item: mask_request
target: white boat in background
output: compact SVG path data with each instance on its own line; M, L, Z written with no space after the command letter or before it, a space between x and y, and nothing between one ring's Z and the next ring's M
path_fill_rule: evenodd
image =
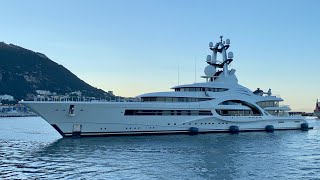
M27 107L25 107L17 105L0 105L0 117L25 117L36 116L38 115L34 113L27 109Z
M314 116L318 117L320 120L320 101L319 103L317 98L316 106L314 112Z
M139 102L114 102L96 101L92 102L82 101L22 101L20 102L28 107L37 113L56 129L63 137L76 136L124 135L153 134L184 133L192 133L227 132L236 133L240 131L259 131L290 130L298 129L305 130L312 129L305 117L299 116L288 116L289 106L281 106L282 98L277 96L273 96L270 88L267 93L259 89L253 92L244 86L239 85L234 69L229 70L229 65L233 60L233 52L226 52L230 47L230 40L226 39L224 42L221 35L220 41L215 44L209 42L209 47L212 52L212 56L208 55L206 61L207 65L204 71L205 75L201 76L207 81L200 83L186 84L173 87L171 91L150 93L137 96ZM222 60L220 63L217 59L218 54L222 54Z

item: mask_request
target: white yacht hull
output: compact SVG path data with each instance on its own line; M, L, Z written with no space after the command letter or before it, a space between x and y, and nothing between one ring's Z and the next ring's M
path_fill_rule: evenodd
M275 130L282 130L301 129L301 125L307 122L305 118L300 116L289 116L285 117L271 116L221 116L212 110L212 115L200 115L196 116L184 115L170 115L166 116L162 115L157 116L147 115L139 116L125 115L125 110L132 109L160 109L169 110L176 109L191 110L195 109L200 110L208 110L213 108L205 107L200 103L190 103L186 104L180 103L165 103L159 104L135 102L55 102L33 101L24 101L20 102L36 112L57 130L63 137L75 136L93 136L116 135L162 134L185 133L191 133L192 128L196 128L197 133L218 132L230 132L230 126L237 126L239 131L265 131L267 126L273 126ZM74 105L74 112L70 114L69 109L70 105ZM308 128L313 128L309 126Z

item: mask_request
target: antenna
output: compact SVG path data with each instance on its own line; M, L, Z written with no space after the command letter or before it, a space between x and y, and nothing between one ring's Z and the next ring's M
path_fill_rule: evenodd
M195 70L194 68L195 72L195 84L197 82L196 79L196 56L195 58Z
M179 84L179 75L180 77L179 72L179 62L178 65L178 86Z

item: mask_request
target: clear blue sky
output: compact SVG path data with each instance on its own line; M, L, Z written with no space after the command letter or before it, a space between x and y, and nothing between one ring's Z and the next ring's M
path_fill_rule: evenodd
M312 111L314 107L316 99L320 97L319 69L320 65L319 57L320 47L320 0L270 0L266 1L252 0L231 0L227 1L201 0L96 0L85 1L75 0L57 0L53 1L33 0L26 1L16 0L0 0L0 41L11 43L46 54L51 59L69 69L79 77L94 86L106 90L113 90L115 94L123 96L133 96L152 91L165 91L177 84L177 70L180 65L180 84L194 82L194 65L196 59L198 82L202 80L198 77L203 74L203 69L206 65L205 60L206 55L210 53L208 49L208 42L217 40L219 35L230 38L235 58L232 68L236 69L239 83L253 90L259 87L265 89L271 88L275 94L280 94L285 100L284 104L290 104L293 110Z

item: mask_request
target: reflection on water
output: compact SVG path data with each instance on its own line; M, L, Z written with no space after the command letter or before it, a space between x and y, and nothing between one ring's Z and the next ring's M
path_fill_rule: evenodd
M319 122L314 121L316 129L307 132L299 131L277 131L273 133L259 132L233 134L206 134L194 136L184 135L171 135L153 136L74 138L60 139L60 137L42 118L18 118L0 119L0 178L9 179L30 179L34 178L67 179L189 179L311 179L320 177L320 151Z

